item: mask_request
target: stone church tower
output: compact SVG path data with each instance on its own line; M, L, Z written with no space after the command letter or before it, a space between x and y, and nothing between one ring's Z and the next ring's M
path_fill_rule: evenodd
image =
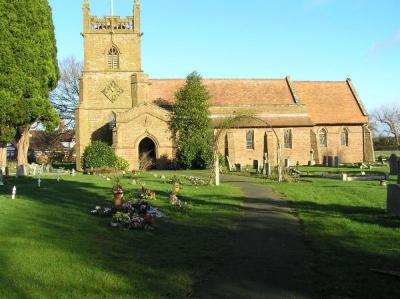
M172 158L173 152L172 142L168 127L169 112L149 101L149 77L142 71L141 64L140 5L138 0L134 0L133 15L122 20L119 16L108 16L101 18L90 15L89 0L84 0L83 10L84 67L81 80L80 93L80 103L76 112L77 143L76 147L77 163L77 168L81 169L81 157L86 147L93 141L100 140L112 145L118 155L129 161L132 168L137 169L139 165L139 156L145 154L158 163L161 168L162 161L167 161Z

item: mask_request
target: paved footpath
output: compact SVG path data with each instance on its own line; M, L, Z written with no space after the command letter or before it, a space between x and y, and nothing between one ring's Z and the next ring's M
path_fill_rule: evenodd
M248 299L267 298L305 298L316 297L312 293L311 276L310 253L305 246L299 221L278 194L267 186L251 183L240 177L226 176L223 181L240 187L245 196L243 205L244 213L239 224L239 228L234 237L233 248L220 264L196 290L194 298L244 298Z

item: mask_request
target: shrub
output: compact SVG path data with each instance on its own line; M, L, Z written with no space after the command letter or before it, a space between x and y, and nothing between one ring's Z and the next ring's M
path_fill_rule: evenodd
M115 167L119 170L123 171L127 171L128 170L130 165L128 161L123 158L119 157L117 157Z
M115 167L117 158L112 148L108 145L100 141L96 141L91 144L87 146L83 154L82 161L83 159L83 165L85 169L93 168Z

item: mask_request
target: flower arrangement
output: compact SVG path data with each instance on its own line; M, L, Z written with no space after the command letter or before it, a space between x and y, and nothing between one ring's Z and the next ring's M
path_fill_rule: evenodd
M193 186L205 186L206 184L206 182L202 179L198 177L192 176L185 176L184 178L189 181L192 185Z
M140 193L140 198L141 198L145 200L156 200L156 194L155 192L150 190L151 189L146 189L143 185Z
M110 225L115 228L134 229L139 229L152 230L156 228L156 218L162 218L166 216L163 213L157 209L151 206L143 199L138 199L134 201L127 201L122 204L119 208L108 208L96 207L96 209L91 212L92 215L113 217L112 218Z

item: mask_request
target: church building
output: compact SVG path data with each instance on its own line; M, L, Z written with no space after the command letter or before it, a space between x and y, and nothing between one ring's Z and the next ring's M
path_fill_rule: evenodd
M374 155L371 134L368 125L368 115L350 79L342 81L294 81L289 77L277 79L205 79L204 83L210 94L209 110L212 123L216 131L223 120L237 114L244 113L254 115L254 118L243 119L237 124L223 133L219 141L220 154L226 156L231 164L250 165L262 165L266 158L273 165L277 163L277 148L279 144L282 159L302 165L310 163L323 164L335 158L343 163L355 163L374 160ZM133 16L122 19L117 16L108 16L101 18L90 15L89 0L84 0L83 12L84 65L80 89L80 102L76 112L76 140L77 168L81 169L81 157L85 148L93 141L100 140L112 145L117 155L129 161L131 169L138 169L141 155L148 154L156 161L157 168L168 168L174 160L176 149L169 127L171 108L175 100L174 93L185 84L185 79L151 79L141 68L141 53L140 7L139 0L135 0L133 6Z

